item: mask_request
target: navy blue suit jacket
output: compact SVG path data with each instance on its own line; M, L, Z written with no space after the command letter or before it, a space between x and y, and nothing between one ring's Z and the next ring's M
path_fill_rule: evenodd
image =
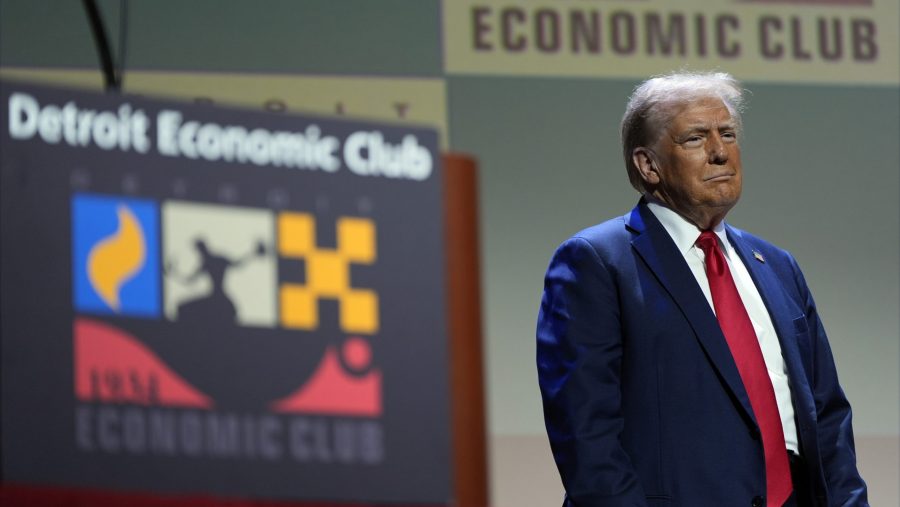
M766 492L763 448L747 394L715 316L687 264L670 237L642 200L630 214L581 231L558 247L547 272L537 331L537 361L547 432L567 495L564 505L581 507L654 506L717 507L749 506ZM786 363L802 453L807 462L817 506L868 506L866 487L857 470L851 422L851 410L839 384L827 338L800 268L788 253L746 232L727 226L727 235L750 273L774 322Z

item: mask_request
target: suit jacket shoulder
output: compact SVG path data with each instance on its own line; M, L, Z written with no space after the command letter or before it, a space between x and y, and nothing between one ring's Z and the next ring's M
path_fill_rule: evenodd
M583 229L570 236L569 241L577 239L586 241L592 245L598 253L608 250L611 246L621 247L622 242L627 244L631 237L626 228L626 216L619 216L611 219Z

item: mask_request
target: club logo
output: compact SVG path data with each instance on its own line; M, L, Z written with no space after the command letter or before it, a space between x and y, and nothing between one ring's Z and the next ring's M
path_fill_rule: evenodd
M284 284L281 289L282 313L282 323L285 327L300 329L315 329L319 326L318 300L328 298L338 300L340 307L340 327L343 332L372 334L378 331L378 299L375 291L350 287L349 268L351 263L372 264L375 260L375 226L370 220L355 218L341 218L337 224L337 249L318 249L315 244L315 219L312 214L296 213L284 213L279 218L279 252L283 257L306 260L307 284Z
M317 245L317 216L307 213L172 200L160 202L76 193L72 201L73 252L76 319L73 327L75 351L75 395L82 401L215 410L250 410L263 412L378 417L382 412L382 376L375 366L371 342L379 332L379 298L374 288L354 286L353 267L373 267L377 260L376 225L371 219L340 215L335 222L335 248ZM336 316L322 310L336 308Z
M85 313L130 315L156 318L159 313L159 275L157 225L157 211L154 203L146 200L117 198L91 195L78 195L72 200L74 276L73 281L75 308Z
M191 203L183 201L169 201L164 203L162 212L164 227L163 235L165 283L165 313L168 320L182 323L195 322L202 324L214 320L232 323L237 326L274 327L277 320L276 295L276 261L272 247L274 243L274 218L270 210Z

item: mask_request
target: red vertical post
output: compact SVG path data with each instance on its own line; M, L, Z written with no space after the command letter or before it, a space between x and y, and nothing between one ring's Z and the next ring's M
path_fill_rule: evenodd
M488 507L488 483L484 397L484 380L481 323L481 300L479 246L477 171L475 160L469 156L458 154L443 154L442 159L444 170L445 204L445 226L446 236L450 370L454 489L456 504L460 507Z

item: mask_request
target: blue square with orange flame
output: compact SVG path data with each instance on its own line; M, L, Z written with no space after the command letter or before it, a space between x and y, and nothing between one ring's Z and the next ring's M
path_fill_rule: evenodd
M90 313L153 317L160 316L160 283L158 205L150 200L88 194L75 194L72 201L73 267L73 297L76 310Z

